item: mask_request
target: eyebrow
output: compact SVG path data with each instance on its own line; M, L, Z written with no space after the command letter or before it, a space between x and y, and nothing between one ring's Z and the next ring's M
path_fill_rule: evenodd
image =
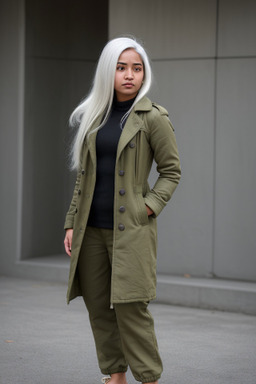
M143 66L142 65L141 63L133 63L133 65L139 66ZM118 62L117 64L126 65L128 64L123 62Z

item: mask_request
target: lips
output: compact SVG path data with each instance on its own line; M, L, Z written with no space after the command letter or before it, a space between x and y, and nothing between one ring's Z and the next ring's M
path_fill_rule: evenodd
M135 85L132 83L124 83L123 86L129 87L133 87Z

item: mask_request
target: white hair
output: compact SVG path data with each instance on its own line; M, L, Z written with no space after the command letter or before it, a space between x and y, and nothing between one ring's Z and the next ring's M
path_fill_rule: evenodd
M118 59L123 51L129 49L133 49L140 55L143 62L144 70L144 76L143 83L130 109L125 116L128 116L131 110L140 99L146 95L150 88L152 79L152 75L151 68L148 57L143 47L134 38L120 37L112 40L107 43L102 52L99 59L91 91L88 95L76 108L71 115L69 121L71 126L79 126L71 150L71 169L79 169L81 150L87 134L95 120L103 113L105 113L104 119L95 130L100 129L106 122L110 114L114 93L114 86L116 67Z

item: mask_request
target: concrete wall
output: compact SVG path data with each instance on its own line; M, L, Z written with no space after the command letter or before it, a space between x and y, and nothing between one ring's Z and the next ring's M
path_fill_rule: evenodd
M217 276L217 277L252 281L256 281L256 239L255 235L256 221L256 180L255 176L256 156L255 146L256 140L255 120L256 89L256 2L251 0L239 1L215 0L158 0L124 1L110 0L109 34L111 38L124 34L133 34L143 41L152 59L155 81L151 94L151 98L168 108L175 129L181 158L182 172L181 184L176 191L172 201L159 218L159 248L158 271L165 274L178 275L188 274L201 277ZM155 175L153 171L151 178L152 183Z
M0 67L0 175L1 179L0 194L1 213L0 228L1 249L0 260L1 273L5 272L9 273L15 269L15 264L19 257L18 253L20 242L19 226L21 215L21 181L22 177L21 173L23 130L24 99L24 1L13 0L0 2L0 50L1 54Z
M35 2L31 0L26 1L26 71L25 94L26 105L25 112L24 135L23 199L22 236L22 258L28 258L49 255L63 254L63 224L68 202L73 188L73 178L67 167L68 137L68 119L71 112L86 93L90 87L96 61L103 46L107 39L107 4L101 0L101 13L92 2L77 1L73 2L60 0ZM101 29L94 29L96 15ZM92 40L91 30L95 30Z
M2 250L0 258L0 273L39 278L66 279L69 259L63 253L64 217L72 195L74 176L68 170L67 156L70 139L68 121L70 113L84 96L90 87L96 61L102 48L107 40L108 28L108 3L102 0L96 3L79 0L72 3L68 0L40 1L0 0L0 47L1 51L0 70L1 84L0 88L1 160L1 234ZM100 27L95 29L95 19Z
M63 256L63 221L73 186L73 176L67 171L67 151L69 138L67 124L69 114L87 91L98 55L108 37L129 33L142 39L152 59L155 81L151 94L151 98L168 108L176 132L182 167L182 181L171 202L159 217L159 253L158 272L170 276L187 274L198 277L216 277L252 281L256 280L255 256L256 252L255 159L256 45L256 6L254 1L204 0L157 0L102 1L94 4L80 0L75 2L64 1L0 0L0 7L0 158L1 180L0 197L1 211L0 232L1 240L0 273L4 274L67 281L68 259ZM152 184L157 173L153 172L150 179Z

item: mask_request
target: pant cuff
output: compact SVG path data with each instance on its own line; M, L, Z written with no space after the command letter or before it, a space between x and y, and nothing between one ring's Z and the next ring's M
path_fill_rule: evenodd
M152 382L157 381L160 379L161 375L157 375L159 376L154 376L147 378L143 378L135 377L136 380L144 384Z

